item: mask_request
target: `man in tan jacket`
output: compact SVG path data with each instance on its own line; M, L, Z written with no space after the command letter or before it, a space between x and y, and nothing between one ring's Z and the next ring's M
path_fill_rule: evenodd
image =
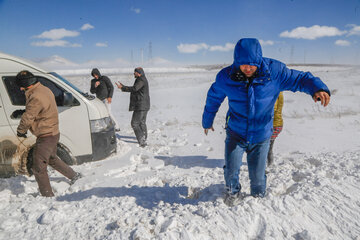
M39 187L39 190L42 196L49 197L54 196L50 183L47 171L47 166L48 164L56 170L71 180L73 184L77 179L81 177L80 173L77 173L65 163L56 156L57 149L57 145L60 136L59 129L58 111L54 95L49 88L42 85L33 74L28 71L20 71L16 77L16 81L19 87L23 90L25 90L26 104L26 108L21 118L20 124L17 129L17 136L26 138L27 129L28 130L37 137L35 147L33 153L33 164L32 169Z

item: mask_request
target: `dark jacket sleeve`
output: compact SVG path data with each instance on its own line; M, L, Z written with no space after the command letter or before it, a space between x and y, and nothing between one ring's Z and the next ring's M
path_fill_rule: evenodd
M123 86L122 91L125 92L136 92L140 90L144 85L144 83L140 78L138 79L137 79L132 87L127 86Z
M96 92L95 84L96 80L97 79L93 79L92 81L91 79L91 85L90 92L93 94L97 93Z
M113 85L108 77L104 76L103 75L103 80L105 83L107 87L108 91L108 96L106 97L111 98L112 98L114 90L114 89Z

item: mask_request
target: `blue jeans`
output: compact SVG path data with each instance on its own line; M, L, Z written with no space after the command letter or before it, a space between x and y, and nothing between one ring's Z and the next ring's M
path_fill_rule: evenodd
M231 193L235 194L241 190L241 185L239 181L240 168L242 164L242 158L245 151L247 154L247 160L250 183L251 193L252 196L258 196L262 197L265 195L266 187L266 176L265 174L266 162L269 149L270 138L262 142L254 144L250 144L228 129L226 130L227 136L225 142L225 158L224 175L225 179L226 187Z

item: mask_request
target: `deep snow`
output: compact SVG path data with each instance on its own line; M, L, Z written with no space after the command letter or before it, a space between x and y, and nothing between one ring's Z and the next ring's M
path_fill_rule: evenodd
M68 180L49 168L51 182L56 198L44 198L38 195L37 185L34 177L19 176L7 179L0 179L0 239L298 239L360 239L360 183L359 178L360 160L360 69L352 67L319 67L303 66L295 69L310 71L315 75L321 77L332 91L331 104L325 109L304 93L285 92L284 117L284 129L275 143L275 164L268 169L268 195L262 199L247 197L237 206L230 208L223 203L224 180L222 167L224 163L223 156L225 132L223 128L227 102L223 103L214 123L215 130L205 137L201 124L201 116L207 91L218 72L198 69L176 71L169 69L161 70L145 69L150 84L151 108L148 116L149 146L143 149L138 147L130 125L131 113L127 111L129 102L129 95L115 89L112 107L114 114L121 126L121 131L118 135L118 152L104 160L73 167L85 176L70 188ZM80 72L64 72L70 81L86 92L90 88L90 74L77 76ZM132 72L119 71L115 73L107 72L112 81L122 81L126 86L133 83ZM245 193L249 194L249 183L245 159L240 178Z

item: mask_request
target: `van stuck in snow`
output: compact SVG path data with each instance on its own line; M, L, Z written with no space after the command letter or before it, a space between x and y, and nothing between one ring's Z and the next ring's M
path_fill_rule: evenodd
M16 57L2 53L0 53L0 162L0 177L8 177L17 174L24 174L31 175L32 153L36 138L28 131L28 138L19 138L16 133L16 129L20 122L21 116L25 109L25 94L20 89L15 82L15 77L17 73L23 70L27 70L33 73L41 84L47 87L54 93L59 113L60 131L60 138L57 150L57 156L69 165L104 159L114 152L116 152L116 140L114 124L109 115L104 103L95 97L83 92L55 72L49 72L42 69L29 61Z

